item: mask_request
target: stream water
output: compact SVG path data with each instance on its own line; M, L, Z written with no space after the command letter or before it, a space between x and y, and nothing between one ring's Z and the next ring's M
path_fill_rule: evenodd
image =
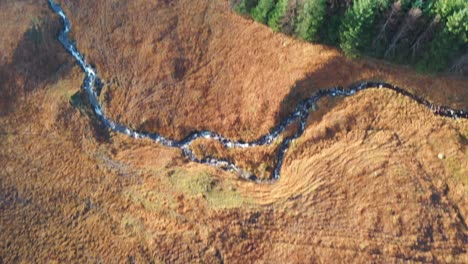
M83 55L78 50L76 45L69 37L69 33L71 29L70 20L60 6L52 0L48 0L51 8L54 12L60 16L63 26L63 28L58 35L58 39L65 49L72 55L76 62L82 69L85 75L82 87L89 97L89 102L100 121L109 129L115 132L124 134L137 139L149 139L167 147L176 148L180 149L183 155L191 161L217 167L225 170L238 172L245 179L257 182L271 182L279 179L284 156L290 145L293 140L301 136L305 130L307 118L312 107L320 99L326 97L351 96L362 90L371 89L389 89L408 97L425 106L435 114L452 118L468 118L468 112L460 110L454 110L448 107L434 105L425 99L396 86L383 82L363 82L344 88L340 87L336 87L320 90L313 96L302 101L296 108L294 112L280 123L271 129L271 132L251 142L237 141L230 139L211 131L197 131L192 133L180 141L164 137L161 134L136 131L124 125L113 121L106 117L103 109L98 100L97 87L101 87L102 83L97 74L97 70L87 63ZM270 179L266 180L260 180L256 176L245 171L238 167L231 161L209 157L202 159L197 158L189 146L196 140L200 138L210 139L218 141L227 148L247 148L266 145L270 144L282 134L288 126L293 123L298 123L299 127L293 135L282 139L276 157L276 162L273 173Z

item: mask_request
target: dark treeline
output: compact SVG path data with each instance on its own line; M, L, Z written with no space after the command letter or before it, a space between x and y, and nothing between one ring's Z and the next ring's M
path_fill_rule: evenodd
M292 0L233 0L234 10L239 13L250 16L256 21L269 25L273 30L298 37L304 40L317 42L340 47L346 55L351 57L368 56L380 58L398 63L409 64L422 71L433 72L447 71L460 73L466 75L468 70L468 0Z

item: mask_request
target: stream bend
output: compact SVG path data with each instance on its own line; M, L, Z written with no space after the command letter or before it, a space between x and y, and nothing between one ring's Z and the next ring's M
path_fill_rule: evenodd
M408 97L431 110L434 114L448 117L456 119L461 118L468 119L468 112L460 110L455 110L445 106L434 105L425 99L409 92L404 89L388 83L382 82L363 82L346 87L336 87L320 90L313 96L302 101L296 108L294 112L276 126L271 129L271 132L251 142L237 141L230 139L211 131L197 131L190 134L180 141L164 137L157 133L140 132L133 130L127 126L115 122L107 118L102 107L99 103L96 88L103 85L97 74L97 72L91 65L87 63L83 55L79 52L75 43L69 37L69 33L71 29L70 21L60 5L56 3L52 0L48 0L50 7L61 19L63 27L58 36L58 39L63 46L72 56L85 73L85 77L82 86L89 98L90 103L96 115L103 124L110 130L127 135L134 138L146 138L165 146L180 149L183 155L191 161L216 167L226 170L238 172L245 179L256 182L273 182L279 179L284 156L292 141L302 135L305 129L307 118L312 107L320 99L326 97L351 96L362 90L371 89L389 89ZM277 161L270 179L266 180L260 180L254 175L244 171L228 160L220 159L209 157L202 159L198 159L190 148L191 143L199 138L212 139L218 141L227 148L247 148L266 145L270 144L282 134L291 123L297 123L300 125L295 134L282 140L276 158Z

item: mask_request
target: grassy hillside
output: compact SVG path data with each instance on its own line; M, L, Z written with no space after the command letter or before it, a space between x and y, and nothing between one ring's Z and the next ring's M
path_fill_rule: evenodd
M293 142L285 157L281 180L273 184L257 184L240 179L236 174L187 161L178 150L165 147L145 139L138 140L108 131L104 136L94 126L83 96L79 93L84 74L55 39L60 26L58 17L48 9L46 1L24 0L0 0L0 27L5 37L0 38L0 103L0 162L0 263L372 263L417 262L465 263L468 210L468 120L455 120L434 115L413 101L390 91L370 90L345 98L330 98L319 102L308 120L303 136ZM226 1L201 0L157 1L140 0L74 1L61 0L71 21L73 37L89 62L95 65L104 82L101 99L109 116L126 124L170 136L181 137L193 130L206 128L233 138L251 139L265 133L303 99L324 87L349 84L362 79L380 79L397 84L436 103L467 109L466 79L445 76L436 78L368 59L349 60L335 49L293 39L231 12ZM267 171L274 146L231 150L200 140L194 150L197 155L217 155L234 160L242 167L258 173ZM336 1L338 11L344 2Z

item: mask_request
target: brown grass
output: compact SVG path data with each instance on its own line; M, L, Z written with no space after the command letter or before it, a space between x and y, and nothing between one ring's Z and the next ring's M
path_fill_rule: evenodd
M466 223L468 203L466 178L468 121L438 117L410 100L389 91L367 91L350 98L321 101L310 118L304 134L287 153L281 179L274 184L260 185L238 179L236 175L185 161L178 150L165 148L146 140L134 140L114 133L107 142L98 141L88 118L70 105L68 97L78 91L83 78L81 71L68 60L62 61L60 56L44 56L47 66L62 62L67 71L52 70L40 87L25 93L8 113L0 117L0 263L60 262L210 263L253 262L265 263L342 262L466 262ZM397 69L369 61L347 61L336 50L300 42L272 33L269 29L228 12L221 1L192 1L62 1L71 14L75 37L89 60L96 64L105 81L114 82L108 89L111 98L106 108L112 117L137 127L141 126L179 137L194 129L208 128L232 137L248 139L264 133L299 100L319 88L377 77L408 87L434 101L466 108L466 80L416 75L405 69ZM21 37L31 26L19 17L40 16L56 19L42 2L2 1L0 11L1 27L16 33L0 39L0 49L8 52L0 67L2 76L10 75L6 88L20 91L26 77L4 66L16 63L10 53L28 51ZM244 153L219 149L204 142L206 154L226 155L253 168L274 150L267 148ZM114 8L105 19L93 19L98 15ZM8 13L25 15L12 17L18 24L10 24ZM107 54L93 47L111 47ZM25 69L34 70L34 64L24 64ZM437 159L441 152L447 159Z

